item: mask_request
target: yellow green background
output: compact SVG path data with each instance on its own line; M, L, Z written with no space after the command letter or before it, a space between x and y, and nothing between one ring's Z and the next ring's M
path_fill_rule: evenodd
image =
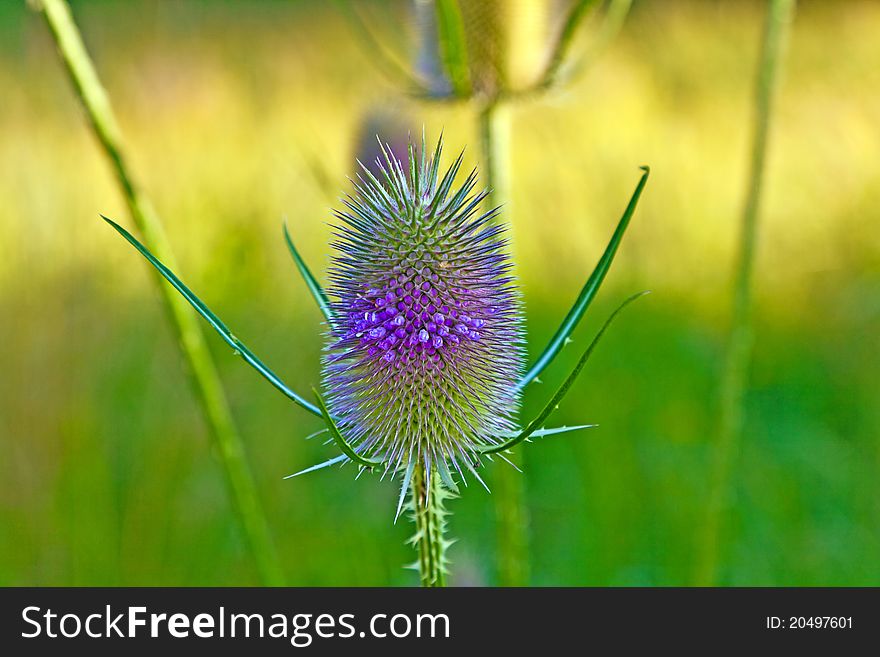
M536 441L523 452L531 517L532 583L540 585L678 585L691 583L707 500L721 366L730 312L732 271L747 172L754 80L764 3L638 1L619 37L571 86L512 107L510 221L533 355L554 330L607 242L645 163L652 177L607 281L574 341L527 395L526 418L540 408L610 309L635 290L653 290L615 324L555 417L555 423L597 422L599 429ZM129 225L125 207L65 78L44 23L21 2L0 3L0 585L248 585L258 580L225 491L223 476L146 264L97 216L100 212ZM74 13L117 110L136 171L165 221L185 281L265 360L299 391L317 383L323 330L320 316L287 254L279 229L285 215L307 259L324 281L331 212L348 183L364 118L382 108L435 138L443 129L449 153L466 147L470 165L479 157L473 106L409 100L373 67L332 2L110 2L73 2ZM880 4L865 2L800 2L786 56L771 137L757 261L754 358L722 534L720 583L736 585L859 585L880 583L880 38ZM345 468L285 481L281 477L334 455L333 448L302 439L321 423L284 400L212 335L209 340L239 424L288 581L297 585L415 585L408 522L392 523L398 486ZM450 506L454 584L491 584L496 580L493 498L473 484ZM377 34L400 53L409 24L405 5L373 3L361 7Z

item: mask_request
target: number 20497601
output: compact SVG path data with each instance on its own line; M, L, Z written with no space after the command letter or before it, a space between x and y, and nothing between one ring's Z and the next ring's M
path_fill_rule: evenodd
M768 616L766 619L766 629L852 629L852 617L834 616L794 616L788 617Z

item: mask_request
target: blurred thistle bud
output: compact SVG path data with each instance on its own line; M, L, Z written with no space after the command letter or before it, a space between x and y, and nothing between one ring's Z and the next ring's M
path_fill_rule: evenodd
M545 66L551 46L550 39L551 14L556 10L558 3L547 0L466 0L459 3L461 9L473 91L477 95L491 97L507 90L513 91L529 87L538 81Z
M416 37L415 53L395 57L388 46L395 39L376 35L351 1L340 0L339 5L372 62L416 97L438 99L465 99L475 97L491 103L501 98L523 96L546 90L571 77L592 61L616 35L622 26L632 4L632 0L440 0L412 0ZM572 57L570 51L579 29L589 18L595 18L595 29L589 45L579 57ZM414 62L408 65L400 60Z
M520 398L516 384L523 367L523 324L521 307L503 237L504 227L497 222L498 209L478 211L487 192L473 193L477 183L475 170L453 191L453 182L463 162L460 155L442 177L438 175L441 144L429 156L423 142L420 155L411 144L407 163L401 164L383 144L378 176L366 169L355 185L355 194L342 200L347 210L338 213L329 291L336 319L330 332L324 366L325 391L331 413L358 453L385 464L387 470L411 473L415 465L423 464L428 472L436 471L449 488L455 488L451 473L473 472L479 464L480 451L516 429L513 416Z
M410 124L405 115L399 110L395 111L385 108L373 108L366 111L360 122L354 142L354 164L356 168L359 163L366 168L375 176L380 176L383 170L381 144L377 137L381 135L381 141L385 143L394 159L401 164L407 162L409 145L412 132Z
M549 0L462 0L450 3L443 0L415 0L415 14L418 27L417 73L427 86L432 97L448 95L494 97L505 91L532 86L540 77L550 49L550 20L559 3ZM458 55L450 51L459 49Z
M576 69L580 65L573 65L569 51L576 32L588 16L601 13L602 21L589 53L594 56L618 31L628 12L632 0L610 0L606 4L595 0L413 0L418 36L416 76L424 88L425 95L437 98L451 97L492 99L541 91L557 83L562 68ZM605 5L603 12L598 11L600 5Z

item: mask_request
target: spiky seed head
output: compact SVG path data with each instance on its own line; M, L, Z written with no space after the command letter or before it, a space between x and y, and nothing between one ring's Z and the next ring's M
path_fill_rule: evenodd
M335 213L341 223L335 226L329 290L335 319L329 331L324 366L324 380L330 409L344 435L360 455L383 461L387 471L411 472L414 465L422 462L429 473L435 468L446 485L453 486L451 472L474 471L479 464L479 448L496 443L515 429L512 417L519 400L515 383L523 367L523 314L497 209L480 210L488 192L473 193L478 182L475 169L456 190L452 184L462 165L461 154L440 178L441 139L432 155L427 154L423 137L420 155L410 145L407 169L384 148L377 177L365 167L354 184L355 191L341 200L346 209Z

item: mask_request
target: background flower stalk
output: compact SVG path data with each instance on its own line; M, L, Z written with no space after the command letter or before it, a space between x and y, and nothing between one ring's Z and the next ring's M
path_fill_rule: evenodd
M731 326L719 388L719 419L710 476L705 519L698 537L694 584L701 586L717 585L719 560L719 538L726 514L725 509L735 459L738 451L744 416L744 399L749 372L752 348L752 319L754 264L758 241L758 219L764 183L767 150L772 110L789 29L794 17L796 0L768 0L754 100L753 132L749 175L740 229L739 249L733 289Z
M189 369L194 390L200 400L204 418L216 446L224 470L232 504L238 516L261 580L266 585L283 585L284 578L279 559L246 457L245 450L214 363L195 315L183 300L157 278L157 282L169 320L178 337L180 349ZM158 214L136 180L128 164L121 133L108 96L99 78L66 2L62 0L33 0L46 21L61 58L99 144L110 161L121 193L144 242L166 262L173 264L174 258Z

